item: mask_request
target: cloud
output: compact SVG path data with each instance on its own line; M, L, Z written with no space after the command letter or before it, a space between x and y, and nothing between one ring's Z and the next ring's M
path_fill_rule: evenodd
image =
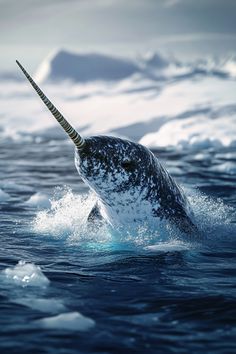
M178 4L183 1L185 0L164 0L164 7L172 7Z
M234 33L219 33L215 32L213 33L205 32L203 33L190 33L186 34L170 35L164 35L158 38L156 42L170 43L174 42L175 43L187 42L206 41L230 40L236 40L236 34Z

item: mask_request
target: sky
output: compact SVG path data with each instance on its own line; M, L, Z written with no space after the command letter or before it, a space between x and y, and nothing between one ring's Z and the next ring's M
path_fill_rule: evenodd
M97 52L115 55L132 57L144 54L148 51L155 51L173 55L180 59L190 60L211 55L223 55L236 52L236 0L0 0L0 38L1 66L0 71L16 71L15 59L19 58L31 70L36 70L44 58L54 50L62 48L80 52Z

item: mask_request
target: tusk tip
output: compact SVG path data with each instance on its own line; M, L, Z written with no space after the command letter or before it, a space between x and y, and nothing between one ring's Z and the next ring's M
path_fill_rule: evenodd
M21 69L22 66L18 60L16 58L16 63Z

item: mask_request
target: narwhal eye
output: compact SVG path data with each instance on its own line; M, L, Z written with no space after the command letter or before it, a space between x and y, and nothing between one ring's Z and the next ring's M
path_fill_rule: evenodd
M130 172L135 170L136 166L135 162L131 160L126 160L122 162L121 165L126 171Z

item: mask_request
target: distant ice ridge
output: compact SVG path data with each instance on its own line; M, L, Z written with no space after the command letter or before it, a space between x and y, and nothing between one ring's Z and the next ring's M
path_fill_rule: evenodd
M197 76L236 77L236 59L233 55L223 58L209 58L196 61L192 63L178 61L173 57L165 57L159 53L151 52L133 59L122 58L120 57L95 53L78 53L62 49L53 52L42 62L37 71L35 77L38 82L65 80L71 80L75 82L86 83L93 81L118 81L129 77L135 74L140 74L146 77L151 77L152 79L189 78Z
M75 53L63 50L59 50L48 57L40 66L36 74L37 81L42 82L46 80L63 80L65 79L75 81L84 82L104 80L105 81L120 80L130 76L140 71L139 67L135 63L130 60L95 53L87 54L83 54Z
M139 141L151 148L164 147L171 145L189 149L231 146L235 144L235 133L236 105L235 101L236 83L236 61L234 56L220 59L206 59L188 63L180 62L174 58L164 57L156 53L152 53L132 60L111 57L99 54L78 54L65 51L57 51L47 58L39 69L35 77L45 92L79 132L85 136L104 134L125 137L135 141ZM0 138L18 141L32 141L38 144L46 140L51 142L61 140L69 141L57 123L36 96L29 84L24 80L20 82L5 81L0 83L1 119L4 123L0 129ZM76 71L79 67L81 72Z
M212 119L207 119L203 116L198 118L192 118L180 120L172 120L161 127L159 131L145 135L140 141L140 143L153 149L154 148L172 146L177 146L183 148L201 149L215 147L213 148L236 146L236 114L232 116Z

